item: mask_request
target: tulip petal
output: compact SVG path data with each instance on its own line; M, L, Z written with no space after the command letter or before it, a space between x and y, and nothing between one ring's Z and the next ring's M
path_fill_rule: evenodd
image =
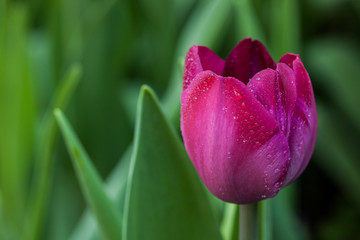
M225 65L225 61L216 55L213 51L206 47L202 46L192 46L188 52L185 59L183 79L183 90L185 90L198 73L203 72L201 71L209 70L217 74L221 74Z
M294 113L291 122L291 129L288 141L291 154L291 161L284 185L287 185L297 179L304 170L310 160L315 144L317 128L317 114L314 95L309 76L300 59L297 55L291 54L286 54L281 58L280 62L286 63L289 66L294 70L297 94L297 98Z
M289 136L291 120L294 111L296 99L296 93L295 78L294 71L289 67L283 63L279 63L276 70L268 69L263 70L256 74L249 82L247 86L257 99L276 119L278 123L281 130L286 138Z
M315 105L314 95L312 86L310 78L306 70L303 65L301 60L298 55L292 54L286 54L281 58L279 62L287 64L290 67L294 70L296 78L297 93L300 98L303 99L308 106Z
M297 179L304 170L308 164L315 146L316 134L316 125L317 119L316 114L316 110L314 109L305 110L311 112L308 112L308 116L304 114L304 105L305 104L298 100L292 120L292 126L288 141L291 155L291 160L286 178L284 181L284 186L288 185Z
M197 75L182 95L181 126L186 149L193 163L204 183L214 195L226 201L240 204L252 202L275 196L281 187L286 174L290 159L290 153L286 138L279 129L277 121L253 95L245 84L232 77L222 77L209 71L205 71Z
M265 48L262 43L256 40L252 40L251 38L247 38L238 43L234 48L229 54L226 60L224 69L223 76L230 76L234 77L247 84L250 79L258 72L264 69L269 68L275 69L276 64Z

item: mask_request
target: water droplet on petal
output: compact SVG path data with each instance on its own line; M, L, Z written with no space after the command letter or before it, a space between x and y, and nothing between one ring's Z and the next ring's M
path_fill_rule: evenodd
M242 102L241 105L242 109L245 109L246 107L246 106L245 102Z
M242 95L238 92L237 91L236 89L233 89L234 94L240 101L242 99Z

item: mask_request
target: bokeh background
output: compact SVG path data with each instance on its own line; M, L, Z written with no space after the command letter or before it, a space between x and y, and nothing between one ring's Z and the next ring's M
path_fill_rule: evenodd
M86 205L67 152L52 118L52 108L57 105L58 88L63 79L72 78L80 80L70 87L72 93L65 110L65 104L61 105L104 180L105 180L133 140L137 98L141 84L146 84L152 87L163 103L164 109L175 128L179 130L179 103L181 88L182 62L189 47L194 44L207 45L224 59L235 44L248 35L262 41L276 61L286 52L299 53L312 79L317 102L319 118L318 138L314 155L307 169L297 182L283 190L273 201L273 239L360 239L360 11L360 1L354 0L133 0L0 0L0 239L20 239L29 225L37 239L67 239L76 227ZM32 190L43 183L38 192ZM50 129L47 134L43 130Z

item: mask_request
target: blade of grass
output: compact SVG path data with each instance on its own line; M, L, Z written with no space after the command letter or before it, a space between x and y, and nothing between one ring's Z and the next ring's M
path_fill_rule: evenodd
M38 142L36 146L36 153L34 173L34 179L30 194L28 211L26 219L24 235L28 239L38 239L39 233L43 224L44 216L48 205L49 189L51 185L52 169L53 163L52 159L56 138L57 140L58 130L55 120L50 109L59 108L66 108L67 104L71 97L80 79L82 70L81 65L75 62L69 70L55 91L53 99L48 111L45 115L40 127Z
M34 142L33 136L35 116L35 110L33 80L31 77L29 63L29 56L27 51L28 19L28 12L25 4L21 3L11 3L1 2L1 7L4 7L0 11L0 29L0 73L0 130L1 134L0 143L0 187L3 193L3 203L4 207L1 213L6 221L8 226L3 231L11 231L15 238L19 237L19 229L23 224L23 215L25 203L27 187L27 182L31 160L31 152Z
M107 239L121 239L122 227L120 215L115 206L106 192L101 179L85 150L79 141L62 112L57 108L54 113L62 133L74 167L83 192L87 202L97 220L103 235Z

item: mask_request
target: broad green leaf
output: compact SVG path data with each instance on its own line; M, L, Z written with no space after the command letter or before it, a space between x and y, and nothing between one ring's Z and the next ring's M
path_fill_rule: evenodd
M132 150L131 145L124 154L115 168L107 179L105 188L109 196L114 202L118 210L120 216L124 215L123 214L125 197L126 186L127 184L128 172ZM95 219L89 210L86 210L79 222L77 226L69 238L71 240L79 240L77 239L88 240L101 239L98 225Z
M33 185L30 192L29 204L24 227L24 235L28 239L37 239L42 226L43 225L44 215L47 209L50 188L51 184L50 180L53 172L53 155L55 143L58 134L58 130L55 119L52 113L52 109L57 108L61 108L65 109L80 79L82 70L81 66L77 63L74 63L66 74L55 91L50 105L48 111L45 115L43 120L40 125L39 134L35 152L36 155L35 164Z
M123 239L134 240L140 239L145 240L165 240L170 239L205 240L221 239L219 226L211 207L207 196L179 138L170 124L166 119L152 90L145 86L141 90L139 98L134 144L134 151L131 159L124 213L124 232Z
M121 239L122 225L120 216L114 204L106 192L101 179L84 149L69 124L67 120L60 110L56 109L54 113L66 143L69 153L83 192L87 202L97 220L104 237L109 240L114 239Z

